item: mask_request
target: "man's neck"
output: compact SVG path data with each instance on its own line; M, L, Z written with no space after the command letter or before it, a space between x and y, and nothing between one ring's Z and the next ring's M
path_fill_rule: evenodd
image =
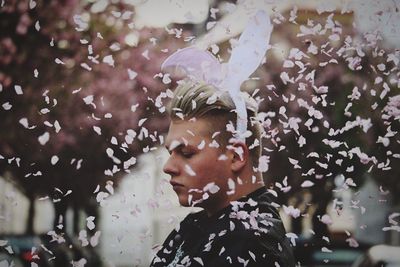
M254 176L251 181L245 181L244 180L242 184L237 183L235 189L234 193L229 196L229 202L235 201L255 191L260 188L265 186L263 180L258 178Z
M264 182L263 182L261 174L254 173L250 177L246 177L246 179L241 179L239 176L235 182L235 188L231 191L226 192L225 201L216 201L219 205L210 205L205 209L209 218L214 214L230 205L234 201L246 196L260 188L265 186Z

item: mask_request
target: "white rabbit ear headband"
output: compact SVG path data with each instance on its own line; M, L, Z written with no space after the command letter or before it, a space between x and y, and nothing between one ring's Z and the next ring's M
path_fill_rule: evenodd
M201 50L195 47L188 47L177 51L167 58L162 65L160 69L164 70L172 68L183 70L188 77L196 81L200 81L213 86L223 91L228 91L230 96L235 104L237 116L236 133L235 137L242 141L245 141L247 126L247 113L245 101L240 93L241 84L258 68L268 48L270 36L273 28L269 18L265 11L258 11L255 16L251 18L239 39L238 44L233 48L229 62L221 64L209 51Z

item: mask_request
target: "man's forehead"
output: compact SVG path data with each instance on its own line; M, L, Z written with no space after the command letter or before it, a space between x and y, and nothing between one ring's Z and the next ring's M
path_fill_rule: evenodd
M172 146L172 141L175 144L182 144L187 145L190 143L196 143L206 139L210 140L213 137L210 133L209 125L203 120L197 120L195 121L171 121L168 133L166 139L166 146L168 147Z
M170 130L167 135L165 144L168 149L172 150L178 146L182 144L186 146L194 142L198 139L201 139L201 135L197 134L197 135L192 131L188 129L180 131L172 130L172 132L170 128Z

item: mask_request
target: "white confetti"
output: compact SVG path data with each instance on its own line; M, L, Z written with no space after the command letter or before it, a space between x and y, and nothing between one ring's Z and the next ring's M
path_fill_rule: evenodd
M51 164L54 165L59 161L59 157L55 155L53 155L51 159Z
M84 258L79 259L81 260L75 261L71 261L72 265L72 267L85 267L85 266L87 262L88 261Z
M294 206L287 206L283 205L283 209L286 214L293 217L294 218L298 218L300 215L300 210L297 208L292 207Z
M233 231L235 229L235 225L231 220L230 222L230 231Z
M65 64L61 59L57 58L55 60L56 65L57 64L65 65Z
M110 181L107 181L105 188L112 196L114 193L113 182L109 180Z
M88 29L89 25L88 23L88 19L81 15L77 14L73 16L73 20L75 24L77 24L78 27L75 28L78 32L83 31L87 29Z
M90 216L86 218L87 223L87 227L89 230L93 230L95 228L95 224L94 222L95 218L94 216Z
M131 111L134 112L136 111L139 106L138 102L137 104L132 105L131 107Z
M23 94L22 87L19 85L15 85L14 88L17 95L22 95Z
M8 102L6 102L2 104L3 109L6 110L10 110L12 107L12 105Z
M128 169L135 164L136 164L136 158L134 157L132 157L126 161L124 161L123 165L125 166L123 167L126 171Z
M29 124L27 118L21 118L19 121L20 124L24 126L24 127L29 129Z
M395 218L400 217L400 213L395 212L388 216L388 220L391 225L397 225L400 223L396 221Z
M112 157L114 153L114 152L111 148L107 148L106 151L107 155L110 157Z
M91 246L94 247L98 245L100 236L101 235L101 231L96 231L96 234L95 232L94 236L91 237L90 242Z
M31 9L35 8L37 4L34 0L30 0L29 4L29 8Z
M85 69L89 71L93 70L92 69L87 63L81 63L80 66Z
M286 236L287 237L289 238L292 245L295 246L296 246L296 242L295 239L299 237L294 233L287 233Z
M40 110L41 115L42 114L46 114L50 112L51 111L47 108L44 108Z
M295 169L301 169L301 168L298 164L299 161L295 159L288 157L289 162L293 165Z
M145 121L146 123L147 119L148 118L143 118L139 120L138 125L140 128L144 123Z
M321 218L321 222L327 225L331 225L333 222L330 216L326 214L324 214Z
M203 139L197 147L200 151L201 150L205 148L205 145L206 143Z
M386 65L382 63L377 65L378 70L383 71L386 69Z
M199 257L194 257L193 259L197 262L202 266L204 266L203 260Z
M195 110L196 109L197 103L196 101L192 100L191 102L192 106L192 110Z
M220 189L220 187L218 186L213 182L209 183L203 188L204 193L205 192L207 192L207 191L211 193L212 194L213 194L217 193Z
M57 119L54 123L55 132L58 133L61 129L61 127Z
M287 72L282 72L280 75L280 77L283 83L286 85L289 83L294 83L294 78L292 78L294 77L290 78Z
M112 55L108 55L103 58L103 62L113 67L114 67L114 60Z
M93 103L94 98L93 95L90 95L83 98L83 99L86 105L87 104L88 105Z
M219 46L215 44L213 44L212 43L211 48L212 53L216 55L219 51Z
M88 245L89 245L89 241L87 239L87 234L86 230L81 230L79 233L78 240L82 241L81 242L81 246L84 247Z
M109 195L108 193L100 191L100 192L97 193L96 197L96 201L99 202L101 207L104 207L106 203L106 199Z
M166 84L170 84L171 82L170 75L168 74L164 74L162 80L163 83Z
M333 252L333 251L325 247L322 247L321 250L322 252L329 253Z
M133 70L128 68L127 72L128 72L129 79L132 80L133 80L137 77L138 73Z
M299 147L303 147L306 143L306 139L301 135L298 140Z
M383 227L382 230L385 231L395 231L400 232L400 226L399 226L395 225L397 226Z
M7 246L3 248L10 254L14 254L14 252L11 246Z
M261 155L263 156L259 157L258 167L258 171L261 172L267 172L269 168L270 157L265 155Z
M101 128L97 126L93 126L94 131L99 135L103 134L101 132Z
M312 55L317 55L318 53L318 47L311 42L311 43L308 48L307 51L309 53L314 54Z
M289 60L285 60L283 64L283 67L286 68L291 68L295 66L296 65L292 62L294 61Z
M148 60L150 60L149 55L149 51L146 49L142 54L142 56Z
M347 238L346 241L349 245L350 247L354 247L355 248L359 247L359 244L356 239L352 238Z
M315 184L311 181L308 180L304 181L301 185L301 187L306 188L311 187Z
M44 134L38 137L38 140L41 145L45 145L49 140L50 136L48 132L45 132Z
M117 51L121 50L121 47L119 43L113 43L110 47L111 50L113 51Z
M38 31L40 31L40 25L39 21L36 21L35 25L35 29Z
M218 22L214 21L209 21L211 22L207 22L206 26L206 30L208 31L213 28L216 24Z
M80 89L73 90L72 93L73 94L75 94L81 91L82 88L78 88Z
M186 164L184 168L185 172L191 176L196 176L196 174L193 170L190 165Z

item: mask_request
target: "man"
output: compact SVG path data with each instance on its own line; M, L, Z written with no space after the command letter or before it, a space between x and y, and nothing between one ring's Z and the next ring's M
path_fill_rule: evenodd
M227 93L223 93L215 87L201 83L186 82L177 87L169 111L171 122L165 144L170 156L164 167L164 172L171 176L171 184L182 206L194 206L203 208L202 211L188 215L175 230L171 232L153 260L150 266L249 266L294 266L294 261L290 245L285 236L285 230L278 213L272 204L271 195L266 191L261 174L257 169L260 152L260 125L253 120L256 114L255 106L248 99L246 103L248 119L247 130L252 133L244 141L235 137L234 133L236 118L235 105Z

